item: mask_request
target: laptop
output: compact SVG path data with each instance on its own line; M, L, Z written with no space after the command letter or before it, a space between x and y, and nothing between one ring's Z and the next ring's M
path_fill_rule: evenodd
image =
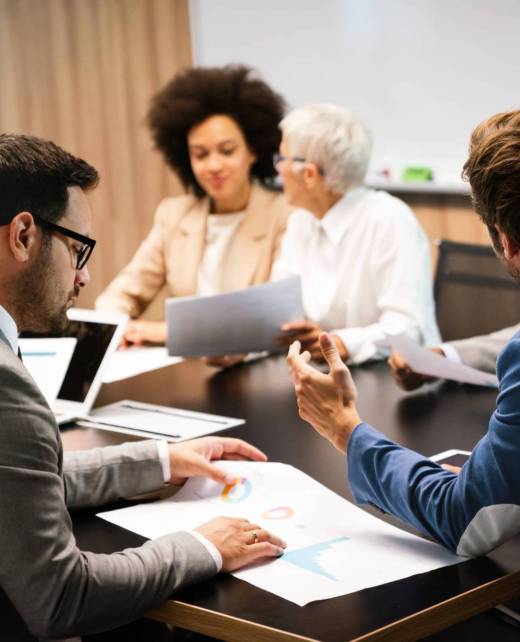
M128 319L126 315L115 313L108 313L76 308L68 310L68 316L71 322L66 331L59 337L73 337L76 342L71 358L56 399L51 405L58 424L62 425L89 414L101 386L103 370L120 344Z

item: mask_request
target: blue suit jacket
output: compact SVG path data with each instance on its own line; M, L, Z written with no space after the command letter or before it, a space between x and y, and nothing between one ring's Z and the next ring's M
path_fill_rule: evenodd
M497 373L499 380L497 407L490 420L487 434L480 440L459 475L448 472L435 463L414 452L399 446L365 423L355 429L350 439L348 449L348 478L357 503L370 503L410 524L460 555L479 555L487 552L520 531L520 331L513 338L502 351L497 362Z

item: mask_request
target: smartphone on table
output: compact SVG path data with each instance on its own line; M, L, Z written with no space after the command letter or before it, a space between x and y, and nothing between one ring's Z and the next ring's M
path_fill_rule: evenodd
M450 449L437 454L430 457L430 459L441 465L444 464L448 464L453 466L462 467L471 455L470 451L459 450L455 449Z

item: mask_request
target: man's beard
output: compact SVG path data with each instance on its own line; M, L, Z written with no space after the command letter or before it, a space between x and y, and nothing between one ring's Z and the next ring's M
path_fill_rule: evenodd
M505 259L501 259L501 261L506 268L509 275L518 283L516 284L520 284L520 269L508 263Z
M515 280L517 284L520 284L520 269L512 264L506 259L504 254L504 250L500 242L498 235L490 232L490 236L493 248L496 255L499 260L505 268L510 276Z
M66 313L72 298L78 295L79 289L76 285L68 295L60 285L60 275L56 273L52 260L51 243L44 243L37 260L29 271L18 279L14 289L14 305L18 313L19 327L20 331L25 331L56 335L62 334L67 328L69 321Z

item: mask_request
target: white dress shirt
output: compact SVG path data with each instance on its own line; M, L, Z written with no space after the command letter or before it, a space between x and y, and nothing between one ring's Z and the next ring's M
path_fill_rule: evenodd
M19 353L18 352L18 332L16 324L14 320L7 311L0 304L0 330L8 340L15 354Z
M440 338L435 318L429 245L426 236L409 207L403 202L385 192L360 187L344 195L321 220L304 210L297 210L291 215L279 258L273 267L272 280L295 275L301 275L304 310L308 318L320 324L323 329L339 336L349 351L349 363L360 363L372 358L380 358L385 353L374 344L388 335L404 333L420 343L427 345L439 345Z
M0 330L9 342L14 352L18 354L18 332L16 323L7 311L0 304ZM171 474L168 443L165 441L156 441L159 459L163 474L163 479L165 483L170 479ZM213 559L215 563L217 571L221 570L223 561L220 553L214 544L201 534L196 531L187 531L201 543L203 544Z
M210 214L207 218L207 226L204 252L197 276L197 294L202 296L219 294L223 292L221 280L222 276L221 265L231 240L244 217L244 212L224 214Z

